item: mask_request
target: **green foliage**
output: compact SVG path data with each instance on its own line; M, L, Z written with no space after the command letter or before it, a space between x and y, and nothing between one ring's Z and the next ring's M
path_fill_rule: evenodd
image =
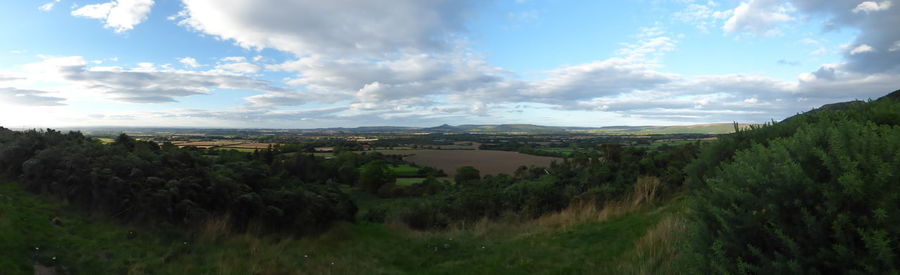
M415 222L414 228L442 228L447 221L454 222L464 221L473 222L486 217L493 219L508 216L529 219L561 210L574 201L580 201L600 205L623 198L633 187L639 176L651 176L659 178L664 182L661 193L670 194L680 189L684 176L682 168L693 159L697 151L697 144L687 144L680 146L660 147L654 150L610 145L604 147L615 159L604 159L594 154L575 153L573 158L566 159L561 163L554 163L549 167L520 167L513 176L503 174L481 178L476 169L463 167L457 172L457 184L427 198L427 207L415 207L408 210L406 221ZM411 193L409 189L404 189L406 195L431 193Z
M387 210L383 208L371 208L362 214L361 219L364 221L374 223L384 223L387 216Z
M398 177L416 177L420 175L420 169L417 167L406 164L402 164L404 165L392 165L390 168L393 173Z
M71 205L126 221L193 226L198 225L213 217L229 215L232 228L241 231L248 229L252 224L261 224L264 231L285 231L300 234L321 230L335 220L353 220L357 206L335 186L324 184L330 176L322 161L306 155L297 155L291 159L276 162L274 149L267 149L250 155L236 152L224 152L214 159L206 157L197 149L180 149L170 144L158 145L154 142L134 140L122 133L111 145L104 145L77 132L63 133L54 130L16 132L0 129L0 168L8 177L19 178L29 191L53 195L67 200Z
M32 257L35 245L41 248L36 261L56 269L59 274L208 274L480 274L626 274L617 269L625 256L636 253L634 245L666 212L648 209L614 218L601 223L592 222L561 229L538 227L505 227L495 231L478 233L468 230L451 230L444 232L414 232L395 230L389 225L362 223L353 224L341 223L321 235L296 238L273 235L233 234L215 238L146 226L130 227L91 218L66 211L64 206L21 191L21 184L0 183L0 248L0 270L6 274L34 274ZM59 227L50 222L50 217L59 217L65 224Z
M479 170L471 166L465 166L457 169L457 173L454 179L457 184L466 184L477 183L481 178Z
M890 98L864 104L850 105L844 110L815 112L795 117L781 123L739 132L725 137L703 149L700 156L689 168L694 200L693 245L700 273L805 274L827 273L874 274L897 273L900 265L898 244L900 240L900 175L900 128L896 127L900 119L900 104Z
M360 185L371 193L376 193L385 185L390 183L391 185L395 181L396 177L384 161L375 161L364 164L361 168L359 179Z

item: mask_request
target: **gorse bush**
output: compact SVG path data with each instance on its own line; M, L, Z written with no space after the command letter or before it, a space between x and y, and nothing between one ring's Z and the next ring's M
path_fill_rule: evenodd
M692 242L700 273L733 274L803 274L840 273L873 274L897 273L900 266L900 148L900 128L896 121L900 104L890 99L856 105L840 111L820 111L795 117L783 123L737 133L723 138L703 150L699 159L689 167L694 192Z
M202 155L200 150L180 149L170 144L160 146L153 142L137 141L122 134L113 144L104 145L77 132L63 133L54 130L15 132L0 128L0 169L10 178L17 178L32 192L50 194L67 200L71 205L126 221L195 226L203 224L207 219L224 216L231 222L230 227L238 231L244 231L252 225L260 225L263 231L283 231L302 234L320 230L336 220L353 220L357 208L350 198L333 185L324 183L338 179L323 170L324 161L302 154L288 159L276 159L272 150L254 154L218 152L218 159Z
M604 146L604 155L609 157L578 155L547 167L521 167L512 175L487 175L480 179L476 169L469 167L460 168L459 172L467 169L469 176L461 178L457 175L457 184L433 196L425 198L424 206L409 209L403 220L415 229L442 228L454 222L474 222L485 218L494 219L505 217L532 219L543 215L560 211L573 203L583 204L588 203L600 206L622 199L631 194L636 182L641 182L645 192L643 200L652 200L655 196L672 193L681 188L684 177L683 169L696 155L699 146L692 143L680 146L674 146L650 150L642 148L626 148L615 145Z

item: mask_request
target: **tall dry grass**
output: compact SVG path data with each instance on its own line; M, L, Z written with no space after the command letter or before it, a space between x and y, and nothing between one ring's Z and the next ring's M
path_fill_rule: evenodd
M221 216L208 219L198 226L198 242L215 243L232 248L227 251L213 252L204 259L209 269L203 271L215 274L352 274L361 270L378 273L391 273L377 259L358 254L340 255L331 255L326 258L311 253L309 258L304 257L307 252L339 245L349 239L349 225L337 226L328 232L315 237L299 239L288 238L274 239L249 233L241 234L231 233L229 216ZM458 235L473 235L477 238L482 237L487 241L498 235L521 237L550 232L564 232L586 223L605 221L645 209L657 201L662 183L655 177L642 177L637 180L631 193L620 200L609 202L601 205L594 202L575 202L561 211L544 215L536 219L522 219L515 217L500 220L482 219L476 222L454 224L450 229L441 231L420 231L411 229L398 220L390 220L385 223L391 231L410 238L426 238L441 237L454 238ZM676 252L672 243L684 226L682 219L670 217L664 219L635 243L636 249L623 256L613 271L620 274L658 274L670 262ZM147 267L136 263L128 274L144 274ZM190 273L198 270L180 270L176 268L164 270L175 273Z
M458 223L451 226L449 230L442 233L450 233L470 230L475 236L483 236L499 232L518 232L522 235L552 231L567 230L571 227L589 222L601 222L636 211L653 204L657 201L662 183L657 177L639 177L630 193L619 200L611 201L601 205L591 201L577 201L560 211L543 215L535 219L509 219L493 220L485 218L473 223ZM406 226L401 224L393 224L394 228ZM423 235L430 235L436 232L422 232ZM405 231L415 231L410 228Z
M201 222L197 229L198 234L201 240L208 241L214 241L219 239L225 237L229 236L231 232L230 223L231 225L230 216L226 215L221 216L217 216L206 219L205 221Z
M679 215L673 215L665 218L654 227L646 232L644 236L636 242L634 250L624 256L617 264L616 274L682 274L685 270L678 267L678 259L681 255L682 248L685 234L687 234L687 226L684 217Z
M631 203L636 206L642 204L652 204L657 198L659 189L662 187L662 182L656 177L645 176L643 177L639 177L636 182L633 189L631 199Z

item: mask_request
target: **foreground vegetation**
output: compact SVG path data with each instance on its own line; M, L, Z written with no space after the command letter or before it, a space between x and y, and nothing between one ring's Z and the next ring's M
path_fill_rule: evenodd
M900 188L900 90L877 101L849 104L799 115L782 122L745 129L735 124L735 132L708 143L693 142L660 146L625 146L608 143L588 145L593 151L577 152L547 166L520 167L511 174L484 175L474 167L461 167L447 179L437 170L417 167L395 156L338 152L328 159L310 155L292 145L248 152L191 149L134 140L124 135L106 145L77 133L46 131L13 132L0 129L0 165L9 181L0 184L0 238L13 241L0 244L0 271L17 274L49 269L65 273L201 273L252 274L310 273L319 274L394 273L448 274L491 273L659 274L830 273L887 274L898 272L900 247Z
M0 239L12 241L0 243L0 264L6 274L31 273L33 269L58 267L58 271L76 274L132 274L155 273L178 274L270 274L293 273L320 274L398 273L437 274L509 273L513 274L544 273L595 273L599 270L614 272L626 270L645 258L638 256L650 254L652 245L660 245L651 238L666 228L657 228L661 220L679 211L679 203L662 204L650 202L635 204L631 201L601 209L585 205L571 208L527 222L495 222L483 220L468 226L441 231L414 231L395 223L340 223L326 233L314 237L298 238L276 235L237 234L224 231L220 224L210 223L193 232L112 224L69 209L57 201L29 195L17 183L2 183L0 203ZM648 243L643 247L633 246L637 242Z
M825 273L839 271L846 273L871 274L897 273L900 266L900 211L900 140L900 90L876 101L846 105L842 108L799 115L782 122L726 136L706 147L688 169L693 200L693 239L698 268L705 273Z

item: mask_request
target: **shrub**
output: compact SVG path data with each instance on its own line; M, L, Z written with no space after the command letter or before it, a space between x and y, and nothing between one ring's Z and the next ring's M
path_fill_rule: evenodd
M386 220L387 214L387 213L386 209L382 208L372 208L362 214L361 219L364 221L374 223L382 223Z
M457 173L454 179L457 184L464 184L477 183L481 178L480 171L475 168L471 166L465 166L457 169Z
M410 227L417 230L438 229L446 228L449 224L449 220L446 215L443 214L437 206L432 203L420 203L408 210L401 217L402 221Z
M733 161L722 164L706 182L706 186L696 191L694 244L702 268L710 268L703 273L805 274L842 271L848 273L875 274L896 273L900 259L897 245L900 241L900 166L900 127L852 121L820 121L802 126L791 136L753 145L750 149L736 152Z

